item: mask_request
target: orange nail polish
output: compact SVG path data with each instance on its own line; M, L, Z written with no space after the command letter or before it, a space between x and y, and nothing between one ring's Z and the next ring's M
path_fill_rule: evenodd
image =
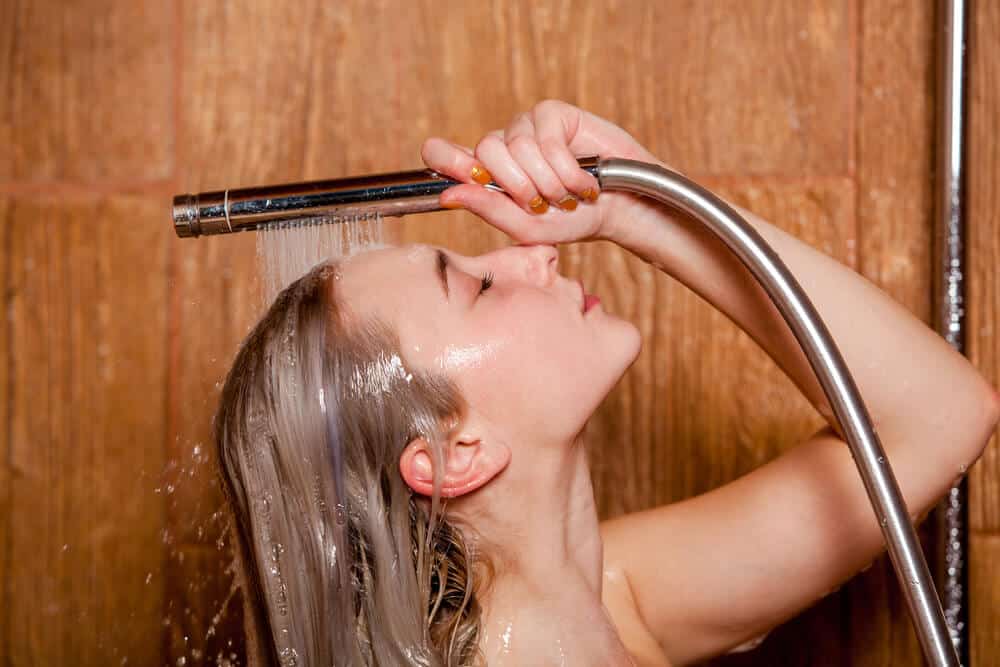
M592 188L588 188L581 193L582 198L589 202L597 201L596 200L598 196L598 192Z
M549 205L547 201L539 195L535 197L529 202L529 206L534 213L539 214L545 213L547 210Z
M441 207L448 209L459 209L463 208L462 202L452 200L445 202L441 202Z
M473 180L482 185L485 185L489 183L493 180L491 174L484 168L478 165L477 165L472 168L471 173Z
M568 195L562 199L558 202L558 206L562 209L566 211L574 211L577 207L578 203L576 198L572 196Z

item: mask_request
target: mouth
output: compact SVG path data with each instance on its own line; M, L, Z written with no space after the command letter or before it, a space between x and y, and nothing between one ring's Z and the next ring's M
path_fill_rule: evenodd
M577 280L580 290L581 313L585 314L593 308L601 303L600 299L595 295L586 293L586 292L581 280Z

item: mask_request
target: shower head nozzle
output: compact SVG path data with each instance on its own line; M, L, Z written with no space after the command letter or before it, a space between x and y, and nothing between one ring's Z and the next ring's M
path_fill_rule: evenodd
M278 222L298 220L323 216L335 221L378 214L387 217L441 210L439 194L459 182L426 169L346 178L177 195L173 198L172 218L176 234L182 238L256 230ZM595 156L577 159L580 166L597 177L600 159ZM485 187L502 191L494 182Z

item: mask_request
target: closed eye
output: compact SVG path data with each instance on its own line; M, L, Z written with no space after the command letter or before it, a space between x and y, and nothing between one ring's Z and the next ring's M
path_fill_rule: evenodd
M481 294L488 290L493 284L494 277L492 273L488 273L482 277L481 288L478 294Z

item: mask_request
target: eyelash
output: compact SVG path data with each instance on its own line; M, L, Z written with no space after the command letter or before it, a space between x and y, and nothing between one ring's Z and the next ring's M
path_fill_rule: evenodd
M481 288L479 294L482 294L492 286L494 277L492 273L487 273L482 279Z

